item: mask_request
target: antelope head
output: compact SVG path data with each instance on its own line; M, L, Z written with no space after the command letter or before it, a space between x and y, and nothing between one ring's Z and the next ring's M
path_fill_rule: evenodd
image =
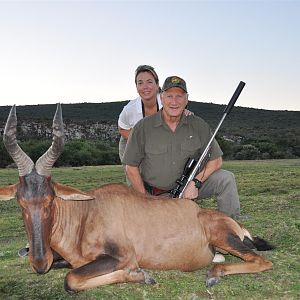
M64 147L64 134L61 105L59 103L53 120L53 139L52 144L46 152L39 158L35 164L31 159L20 147L17 142L16 135L17 127L16 106L11 108L4 131L3 138L4 144L8 152L16 164L19 172L19 183L0 189L1 199L8 200L16 196L18 202L22 209L22 213L30 248L29 256L29 260L32 267L36 272L41 274L47 272L51 266L53 259L50 243L51 232L52 228L53 212L52 208L55 195L55 191L54 184L51 179L51 168L62 152Z

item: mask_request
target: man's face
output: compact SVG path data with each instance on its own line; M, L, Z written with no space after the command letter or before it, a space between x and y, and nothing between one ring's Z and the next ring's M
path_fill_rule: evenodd
M153 76L150 72L144 71L146 72L140 72L137 76L136 80L136 84L137 90L141 98L146 101L155 98L156 100L156 96L158 92L158 85L155 81L154 77Z
M161 94L161 99L163 107L163 112L169 117L180 117L185 108L188 102L188 95L182 89L177 87L173 87L165 91Z

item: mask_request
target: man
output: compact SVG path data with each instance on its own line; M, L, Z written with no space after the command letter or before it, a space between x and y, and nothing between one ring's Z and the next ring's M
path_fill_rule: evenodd
M126 165L126 169L127 175L134 189L142 193L150 192L155 195L157 190L163 193L169 191L176 186L176 180L181 176L188 158L198 159L210 140L211 132L207 123L202 119L194 115L189 116L185 116L183 112L188 102L188 95L185 81L181 78L177 76L171 76L166 79L162 88L161 98L163 109L153 115L138 122L133 129L128 140L122 163ZM234 176L231 172L221 169L222 163L222 152L216 140L214 140L211 147L209 159L205 167L188 185L184 192L184 198L192 199L199 198L206 198L215 195L217 199L218 210L223 212L227 215L236 219L241 219L240 210L240 203Z

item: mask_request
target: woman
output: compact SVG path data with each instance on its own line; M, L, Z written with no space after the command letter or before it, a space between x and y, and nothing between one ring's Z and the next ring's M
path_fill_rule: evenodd
M159 94L160 90L159 83L159 79L157 74L152 66L146 65L139 65L135 72L135 82L137 90L139 97L135 99L130 101L123 109L119 117L118 122L119 131L121 135L119 143L119 152L120 160L122 160L126 145L127 141L129 135L131 130L138 121L147 116L149 116L155 113L162 107Z

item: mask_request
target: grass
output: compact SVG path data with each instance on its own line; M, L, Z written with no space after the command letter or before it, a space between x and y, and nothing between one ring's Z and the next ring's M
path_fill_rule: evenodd
M300 195L300 160L277 160L275 161L232 161L223 163L225 168L235 173L240 195L242 213L248 214L252 217L244 223L251 232L266 239L277 247L274 251L261 253L273 262L274 266L272 270L260 273L227 276L217 285L209 289L205 287L205 275L208 268L188 273L177 271L149 271L158 284L151 286L140 284L118 284L101 287L70 295L64 291L63 282L67 269L53 270L44 275L37 275L31 269L28 263L28 258L21 258L17 256L17 251L26 244L26 239L24 227L19 207L15 200L0 202L0 299L133 299L176 299L180 300L211 299L300 299L300 284L299 280L300 268L300 207L299 203ZM52 171L54 180L85 190L110 182L125 182L122 166L101 166L95 167L60 168ZM0 170L0 186L17 182L17 170ZM198 204L204 207L215 207L214 199L207 199ZM226 255L226 261L235 261L239 259Z

